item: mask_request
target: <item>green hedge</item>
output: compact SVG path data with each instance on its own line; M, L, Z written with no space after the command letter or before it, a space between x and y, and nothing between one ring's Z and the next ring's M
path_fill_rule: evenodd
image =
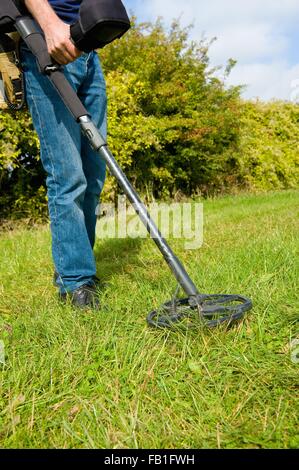
M299 105L283 102L277 102L265 103L257 102L255 103L244 103L241 121L241 129L240 144L237 155L238 167L237 171L240 175L242 180L251 189L265 190L294 188L298 187L299 179Z
M244 102L240 98L241 87L226 87L226 78L234 64L231 59L228 63L223 80L218 79L210 68L208 56L209 45L204 41L198 44L189 42L189 29L183 29L175 22L168 33L159 21L155 24L136 25L122 40L111 45L100 53L107 81L109 101L109 144L117 159L139 191L157 198L198 193L205 195L240 189L267 190L293 187L298 185L299 106L281 102L265 103ZM46 213L45 176L39 160L39 144L28 113L24 112L13 115L2 111L0 118L0 209L2 217L40 217ZM104 199L114 198L118 190L116 183L109 177L105 186Z

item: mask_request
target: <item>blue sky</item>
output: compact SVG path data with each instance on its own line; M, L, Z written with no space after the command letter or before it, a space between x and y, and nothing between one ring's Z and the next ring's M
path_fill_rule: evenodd
M258 97L265 100L276 98L290 100L299 100L299 0L208 0L143 0L123 0L127 8L135 13L139 20L155 20L158 16L162 16L168 25L173 18L181 17L182 26L194 23L191 39L200 39L203 35L208 38L217 37L217 41L210 50L211 65L225 65L229 58L235 58L239 63L233 71L229 80L230 84L247 84L244 97L249 98Z

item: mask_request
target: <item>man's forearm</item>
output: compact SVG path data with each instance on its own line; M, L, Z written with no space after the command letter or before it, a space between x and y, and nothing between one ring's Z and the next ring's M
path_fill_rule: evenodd
M29 11L37 21L43 30L44 31L53 28L59 24L60 20L52 8L47 0L25 0L25 5Z
M56 14L47 0L24 0L26 7L39 24L45 34L48 50L51 56L60 64L65 65L73 61L81 55L81 51L78 50L71 41L70 36L70 26L62 21Z

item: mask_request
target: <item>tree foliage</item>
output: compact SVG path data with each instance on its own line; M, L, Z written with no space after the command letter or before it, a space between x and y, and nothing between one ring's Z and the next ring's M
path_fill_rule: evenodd
M120 162L139 189L152 193L157 197L168 195L172 196L178 191L191 194L198 190L205 192L211 192L225 185L226 175L226 166L229 154L238 144L240 124L239 88L225 88L224 83L215 77L209 66L208 53L208 44L204 41L198 44L188 42L189 29L181 29L178 23L174 22L169 33L165 32L162 24L159 20L155 25L145 24L137 26L119 43L114 43L101 54L107 77L110 107L109 111L110 119L109 124L110 144Z
M250 189L265 190L293 188L298 187L299 181L299 105L282 102L272 102L268 103L256 102L243 103L243 110L241 120L241 128L240 143L237 156L237 171L240 176L242 182L247 185Z

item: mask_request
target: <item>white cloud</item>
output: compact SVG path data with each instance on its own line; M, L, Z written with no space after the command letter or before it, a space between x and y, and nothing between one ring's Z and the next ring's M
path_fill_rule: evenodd
M217 37L218 41L214 43L210 51L210 57L213 65L224 65L231 56L239 62L232 74L231 83L245 83L249 85L245 96L250 97L258 96L263 99L279 98L289 99L291 92L291 82L299 77L299 64L289 64L287 59L291 46L292 37L290 32L297 27L299 16L299 0L211 0L207 2L203 0L139 0L135 10L139 18L155 18L160 15L168 22L180 16L183 25L194 23L192 35L194 39L200 39L203 34L208 38Z
M270 64L256 63L241 65L234 69L229 79L229 83L233 85L244 84L248 84L247 88L244 93L245 98L253 98L258 97L266 100L270 100L276 97L283 99L295 101L299 101L298 89L299 85L299 64L290 68L286 62L274 62Z
M183 14L184 19L188 22L196 20L199 26L220 28L223 24L236 24L260 21L265 20L271 22L275 21L280 24L291 19L295 24L298 20L299 8L298 0L258 0L253 0L249 1L245 0L211 0L207 2L204 0L174 0L141 0L137 2L137 9L142 15L150 16L154 19L158 14L168 19L176 17Z
M212 47L210 57L214 63L221 63L225 59L232 57L237 59L239 63L246 63L269 57L281 56L287 49L288 43L287 38L283 35L279 35L273 36L268 24L261 24L249 25L237 25L223 29L218 34L217 40Z

